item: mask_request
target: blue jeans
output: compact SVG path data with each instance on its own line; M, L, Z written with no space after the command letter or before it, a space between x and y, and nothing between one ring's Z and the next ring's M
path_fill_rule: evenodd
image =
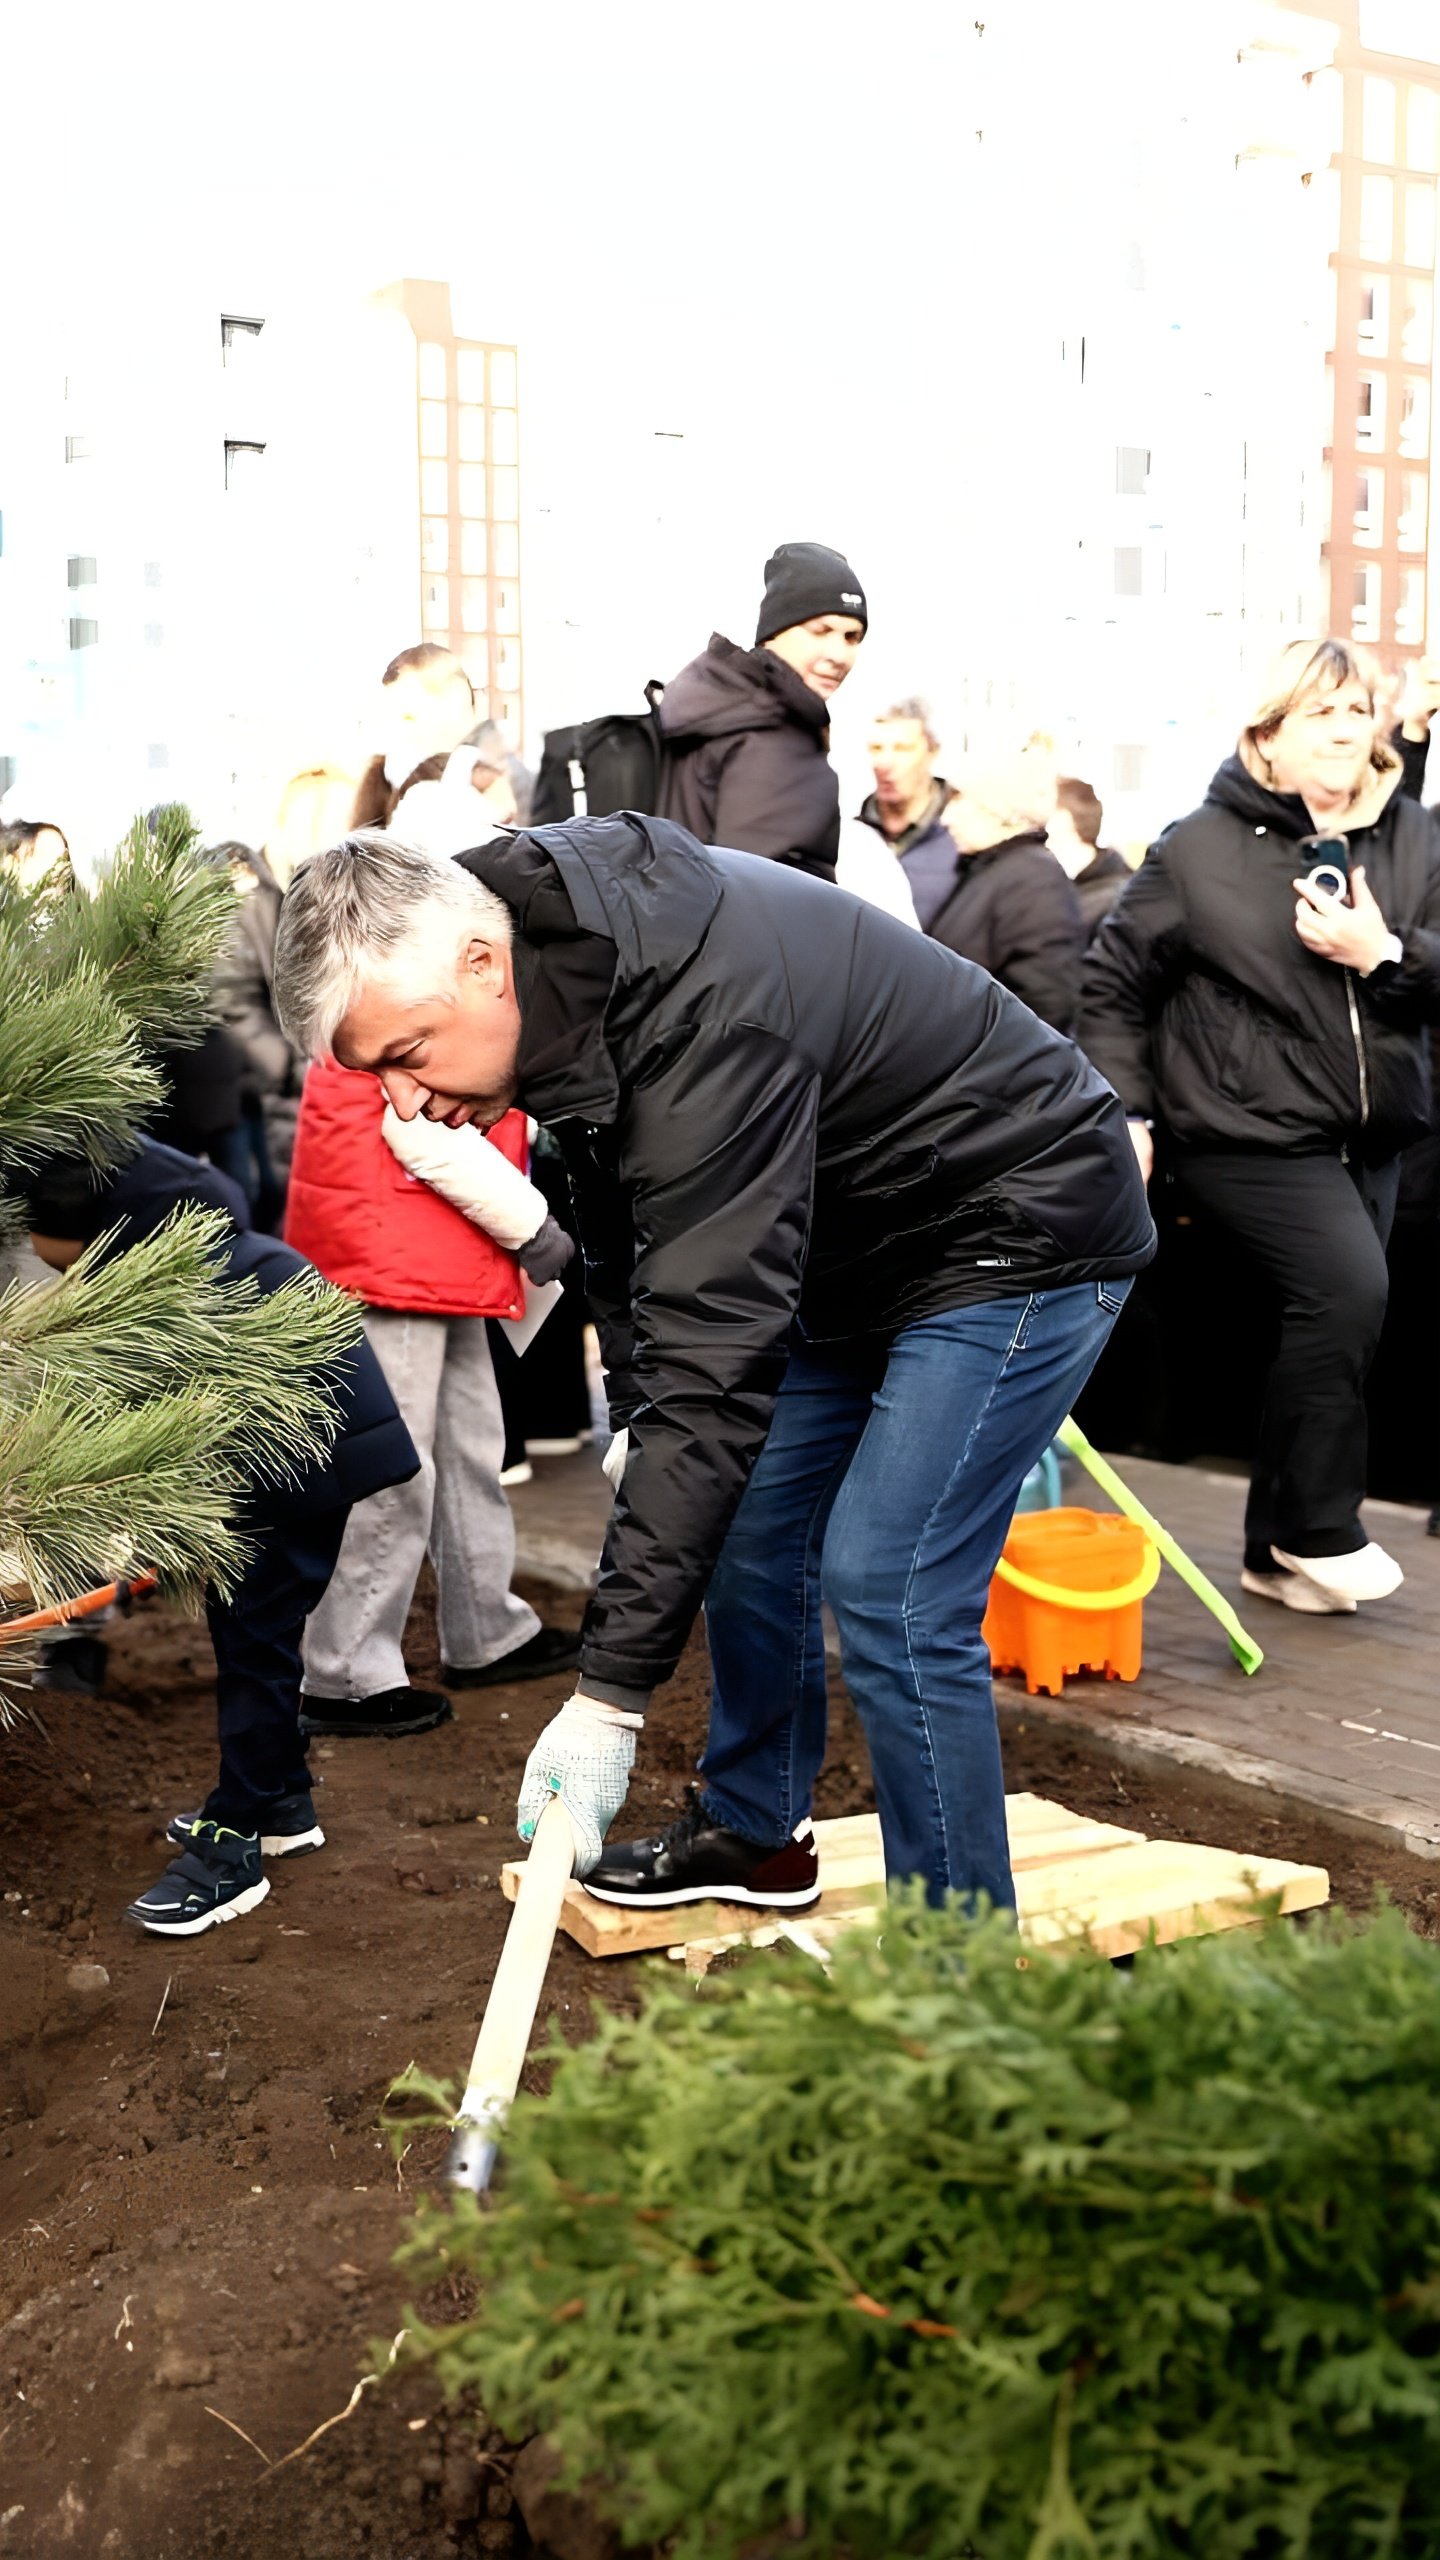
M889 1879L921 1876L935 1904L950 1890L1013 1908L1000 1754L987 1650L980 1635L990 1582L1026 1471L1038 1460L1087 1379L1131 1287L1125 1278L962 1307L903 1329L887 1347L797 1345L777 1401L773 1422L711 1580L705 1609L714 1683L701 1798L707 1818L759 1843L780 1844L808 1812L827 1737L821 1598L836 1615L845 1681L866 1731Z

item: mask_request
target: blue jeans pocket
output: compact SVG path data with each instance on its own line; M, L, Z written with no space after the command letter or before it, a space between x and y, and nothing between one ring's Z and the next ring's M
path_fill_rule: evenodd
M1101 1282L1097 1284L1097 1302L1102 1309L1113 1315L1118 1315L1126 1303L1132 1283L1128 1278Z

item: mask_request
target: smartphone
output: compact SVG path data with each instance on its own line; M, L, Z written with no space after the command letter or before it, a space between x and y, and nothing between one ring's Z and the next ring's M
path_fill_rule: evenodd
M1309 863L1302 874L1307 887L1342 904L1350 904L1350 879L1351 851L1348 839L1342 835L1316 835L1301 840L1298 849L1303 862Z

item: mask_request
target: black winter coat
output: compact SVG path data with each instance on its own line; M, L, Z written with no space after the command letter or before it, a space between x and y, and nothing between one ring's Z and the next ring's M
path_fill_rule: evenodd
M661 797L663 815L688 829L700 842L750 852L834 879L839 840L839 789L828 755L829 709L788 664L765 646L745 651L716 633L705 651L666 686L658 718L669 750Z
M1074 1030L1086 936L1077 895L1041 832L1023 834L976 854L957 855L954 887L925 928L931 937L985 969L1051 1027L1068 1035Z
M282 891L262 853L251 857L257 884L239 904L216 967L215 990L221 1024L244 1052L248 1067L247 1085L261 1102L271 1163L281 1185L288 1179L305 1068L280 1026L274 1010L274 957Z
M1364 978L1306 950L1295 933L1293 880L1311 865L1298 840L1319 833L1302 799L1266 790L1234 756L1215 775L1204 805L1162 835L1100 929L1086 962L1079 1039L1134 1116L1160 1116L1182 1144L1300 1154L1356 1145L1367 1162L1383 1163L1430 1124L1430 1077L1423 1027L1440 1018L1440 838L1431 817L1396 789L1371 825L1348 832L1350 848L1404 953Z
M1117 849L1100 847L1086 866L1071 879L1081 914L1087 948L1132 875L1131 866Z
M521 1034L518 1099L559 1141L571 1178L616 1423L629 1425L631 1450L584 1633L581 1676L643 1693L673 1670L769 1423L793 1327L812 1340L886 1340L903 1326L966 1303L1132 1273L1150 1258L1154 1235L1120 1105L1080 1056L984 975L883 912L783 867L702 847L665 821L626 816L588 819L494 840L460 858L513 909Z

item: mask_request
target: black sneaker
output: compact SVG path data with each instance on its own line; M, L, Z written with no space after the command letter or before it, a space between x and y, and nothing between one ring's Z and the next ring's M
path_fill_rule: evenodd
M261 1869L260 1844L257 1834L244 1834L210 1822L200 1822L192 1828L182 1854L169 1865L156 1884L130 1904L124 1916L152 1932L169 1936L194 1935L249 1912L265 1898L271 1888Z
M333 1699L306 1692L302 1697L299 1727L301 1737L323 1736L398 1737L424 1732L449 1721L454 1713L448 1697L406 1685L358 1698Z
M574 1669L580 1659L580 1632L542 1625L528 1641L491 1663L476 1667L441 1665L441 1677L449 1686L470 1687L508 1684Z
M324 1846L325 1836L316 1818L312 1796L304 1791L273 1800L266 1808L258 1833L261 1857L282 1858L317 1850ZM200 1808L193 1812L174 1815L167 1826L165 1836L172 1844L184 1846L195 1827L205 1819Z
M715 1899L752 1906L794 1909L810 1907L819 1897L818 1855L812 1826L807 1819L780 1848L759 1844L709 1821L702 1809L698 1788L690 1787L686 1812L663 1832L644 1839L607 1846L598 1865L582 1880L586 1893L614 1905L666 1907Z

